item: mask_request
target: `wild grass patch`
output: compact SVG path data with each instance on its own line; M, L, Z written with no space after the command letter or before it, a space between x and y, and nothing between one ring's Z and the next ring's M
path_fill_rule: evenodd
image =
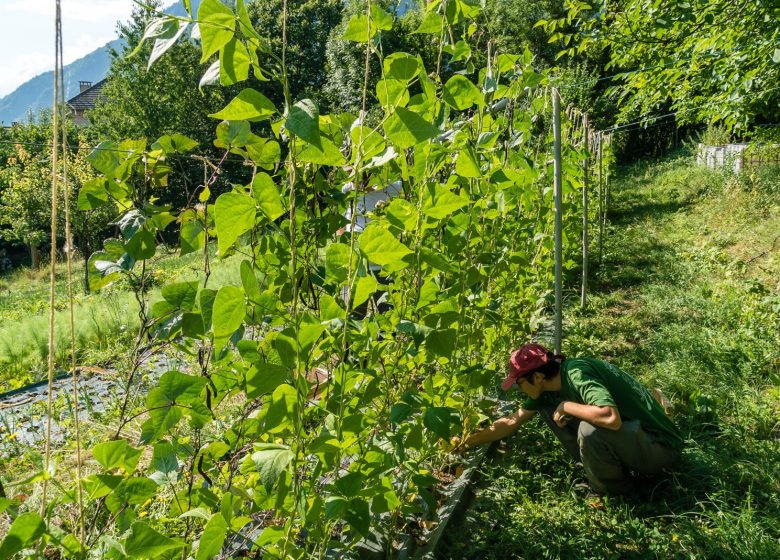
M634 497L593 500L576 490L585 475L565 455L544 425L530 425L506 445L502 458L487 467L471 507L450 533L448 545L439 558L483 557L600 559L605 558L763 559L780 557L780 329L777 281L780 271L775 254L763 260L763 272L744 265L747 247L766 247L772 231L780 232L780 201L774 205L742 204L758 195L747 189L737 189L727 176L693 166L688 158L675 158L656 165L643 163L625 171L615 182L614 205L602 265L595 270L594 292L585 312L572 303L567 313L564 352L606 358L635 375L648 387L661 387L674 402L674 418L687 440L682 462L674 475L649 482Z

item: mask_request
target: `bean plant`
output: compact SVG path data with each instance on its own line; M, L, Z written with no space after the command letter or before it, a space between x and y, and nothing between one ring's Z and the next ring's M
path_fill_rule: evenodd
M204 160L205 180L183 210L155 204L155 193L176 181L171 160L195 156L196 142L178 134L99 145L89 158L101 176L84 186L78 200L81 209L113 205L120 235L90 259L90 286L97 290L124 276L133 276L141 304L139 342L153 336L190 356L191 367L164 373L140 407L126 399L113 437L93 446L83 479L85 531L26 513L13 524L21 547L40 541L72 557L210 559L240 547L262 552L264 558L319 558L354 555L358 544L372 534L383 536L389 558L403 535L414 533L422 519L435 519L441 487L452 462L448 440L474 431L493 409L507 351L528 338L550 311L553 280L553 179L551 107L547 76L534 70L532 54L495 52L489 41L485 67L474 67L471 43L482 26L479 1L429 0L419 30L439 47L437 68L425 68L420 57L402 52L383 53L381 35L392 27L392 16L371 2L348 22L342 39L364 47L367 65L378 61L382 76L374 89L364 83L363 112L322 115L312 99L291 99L286 76L286 53L271 51L268 38L250 24L244 0L230 8L218 0L203 0L197 13L181 17L161 13L149 24L143 39L154 42L150 65L187 32L200 41L205 72L201 87L232 86L253 77L277 83L285 98L282 108L248 86L212 117L221 160ZM162 232L178 231L180 254L203 253L201 279L164 285L161 301L150 307L144 287ZM564 218L565 270L573 270L580 239L583 149L564 114ZM209 287L209 245L216 242L219 258L241 254L240 279L215 291ZM211 192L227 161L242 161L244 178L217 197ZM361 196L395 183L400 192L360 217ZM47 510L53 515L73 500L73 491L64 489ZM369 104L381 106L380 117L369 119ZM137 367L129 367L128 390Z

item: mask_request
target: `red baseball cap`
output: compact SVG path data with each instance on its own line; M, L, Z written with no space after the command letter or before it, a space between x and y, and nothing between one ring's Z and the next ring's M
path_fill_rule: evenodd
M520 377L524 377L548 363L552 360L552 353L546 348L538 344L530 343L521 347L512 353L509 360L508 375L502 383L501 387L505 391L509 390Z

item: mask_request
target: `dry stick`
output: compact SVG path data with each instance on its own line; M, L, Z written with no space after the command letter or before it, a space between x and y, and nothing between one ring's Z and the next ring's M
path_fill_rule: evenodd
M561 354L562 328L562 173L560 96L558 90L553 87L552 92L553 120L554 148L554 193L555 215L554 243L555 249L555 354Z
M583 160L583 183L582 206L583 217L582 232L582 274L581 297L581 308L585 310L587 303L588 279L588 185L589 157L588 152L590 148L589 143L589 119L587 113L583 117L583 139L585 156Z
M55 31L55 58L52 132L51 211L50 285L49 306L48 382L47 411L47 425L45 443L44 476L40 509L40 516L44 517L46 510L49 471L51 458L51 444L53 393L52 386L54 374L55 331L54 324L55 317L54 308L55 303L56 265L56 247L58 196L57 168L58 164L58 128L59 124L58 105L61 51L59 38L61 33L61 11L60 0L56 0Z
M67 269L67 287L68 291L71 353L71 363L73 386L74 409L73 413L75 433L77 462L76 479L79 532L81 542L86 537L86 529L84 517L83 494L80 482L82 470L82 456L79 411L79 386L76 365L76 348L73 291L72 256L73 246L72 242L70 200L70 185L68 179L68 146L66 125L63 118L62 127L63 171L63 183L65 199L65 230L67 249L66 253ZM65 109L64 82L64 73L62 56L60 58L60 108L63 112L63 117ZM59 37L60 52L63 52L61 31Z

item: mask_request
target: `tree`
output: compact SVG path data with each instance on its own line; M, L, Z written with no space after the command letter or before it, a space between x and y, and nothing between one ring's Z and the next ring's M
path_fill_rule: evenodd
M149 68L146 63L153 48L151 41L144 42L137 54L130 55L140 42L146 27L156 15L137 6L128 22L118 24L119 33L126 43L124 50L112 53L112 61L102 98L88 115L91 125L87 131L95 144L97 139L113 141L128 138L153 140L166 134L177 132L195 140L199 145L199 153L207 157L220 157L211 140L217 123L208 115L221 109L232 92L229 88L225 89L208 87L199 88L199 84L206 67L200 64L200 48L189 39L179 39L162 58ZM192 189L202 181L203 169L201 162L178 158L171 162L177 170L177 181L157 194L161 201L179 206L186 204ZM160 2L154 2L152 6L159 7Z
M32 268L37 270L40 265L40 246L45 243L49 235L51 210L50 190L51 180L51 173L46 161L29 150L23 145L16 145L14 157L9 158L8 165L2 172L2 179L5 184L0 201L0 224L6 226L4 235L7 239L20 242L29 248Z
M3 139L9 143L0 157L0 225L4 225L3 237L24 244L30 251L32 268L37 269L41 264L40 248L50 243L51 227L51 130L52 124L49 112L44 111L35 119L31 119L26 123L16 125L4 134ZM65 124L68 138L67 177L70 195L72 240L65 240L65 192L60 190L57 230L59 232L57 242L76 246L85 261L101 239L110 221L110 214L104 210L81 212L76 211L79 192L82 186L97 175L86 159L89 149L83 130L78 130L69 119ZM61 158L58 170L59 176L63 178L66 163Z
M343 0L302 0L288 3L287 28L287 51L286 55L287 77L292 98L296 99L309 98L319 101L322 97L322 88L327 79L326 66L326 46L332 30L341 22L344 5ZM268 40L271 51L281 54L283 33L282 0L256 0L246 5L249 17L255 29ZM281 91L273 82L266 82L254 86L264 93L278 105L283 103Z
M568 16L547 23L553 41L560 41L566 54L577 55L595 49L604 49L610 54L612 73L624 71L622 82L612 88L612 96L620 102L624 114L649 114L667 108L676 111L678 123L707 123L724 122L728 127L745 130L752 124L761 121L777 121L780 117L780 45L780 7L775 0L657 0L653 2L630 0L591 5L577 0L567 0Z
M331 31L327 44L327 79L323 86L324 104L329 110L356 113L362 108L362 92L364 80L365 48L362 44L344 40L343 36L350 16L364 13L366 8L365 2L352 1L347 2L342 23ZM377 1L373 3L394 15L392 29L382 32L375 41L375 48L383 52L406 52L421 56L428 72L435 71L438 52L436 43L429 35L414 34L423 18L418 10L412 9L401 15L394 9L399 2L391 0ZM375 91L376 84L381 78L381 71L377 56L372 54L369 71L368 86L368 107L376 106L377 102Z
M225 93L218 88L202 88L198 93L198 85L205 68L200 65L200 49L189 40L181 39L149 69L146 64L153 45L146 41L137 53L130 55L140 42L146 27L155 14L136 6L128 22L118 24L118 31L126 46L121 52L113 51L111 64L102 96L95 109L89 112L91 137L103 140L117 140L125 138L141 138L152 139L173 132L184 134L207 146L214 131L214 120L207 115L220 109L225 103Z

